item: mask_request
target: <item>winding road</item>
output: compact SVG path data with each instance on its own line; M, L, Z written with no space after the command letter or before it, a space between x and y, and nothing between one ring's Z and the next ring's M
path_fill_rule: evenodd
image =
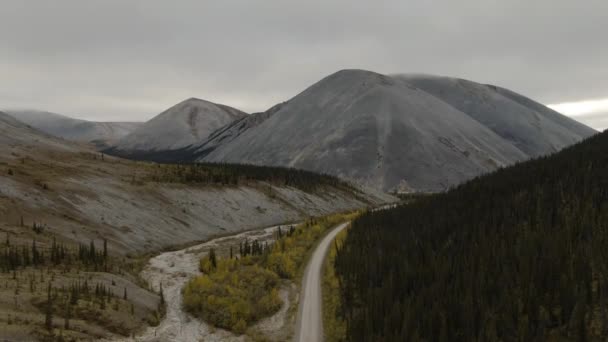
M230 242L238 243L239 239L246 239L264 241L272 240L278 225L255 231L245 232L212 240L204 243L177 251L167 252L150 259L149 263L142 273L142 277L150 283L157 290L162 282L167 305L167 314L157 327L149 327L138 336L105 340L115 342L164 341L245 341L244 336L236 336L229 332L221 329L216 329L182 311L182 301L181 290L187 281L192 277L199 274L198 267L198 260L212 248L216 248ZM327 252L337 234L345 228L351 222L346 222L335 227L322 239L313 253L307 266L303 277L294 340L298 342L317 342L323 340L322 303L321 289L322 267ZM281 325L289 305L284 305L277 317L271 317L269 321L278 320ZM283 301L288 302L287 293L282 293ZM268 328L272 328L276 323L270 324Z
M335 227L323 238L314 252L306 269L302 282L302 287L298 312L297 323L294 338L294 342L319 342L323 340L322 301L321 288L322 268L325 257L330 246L337 234L348 226L349 222L346 222Z

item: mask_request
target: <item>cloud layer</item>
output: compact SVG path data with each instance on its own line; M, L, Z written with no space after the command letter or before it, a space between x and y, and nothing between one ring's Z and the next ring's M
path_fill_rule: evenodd
M62 0L52 1L10 0L3 2L0 14L0 83L0 108L37 108L95 120L145 120L183 99L194 96L234 106L245 111L258 111L291 97L326 75L343 68L360 68L386 73L426 73L453 76L504 86L544 103L558 103L608 97L608 44L604 44L608 1L589 0L582 3L565 0L511 1L466 0L462 1L322 1L290 2L274 0L258 1L188 1L172 2L155 0L137 1L112 0L98 1Z

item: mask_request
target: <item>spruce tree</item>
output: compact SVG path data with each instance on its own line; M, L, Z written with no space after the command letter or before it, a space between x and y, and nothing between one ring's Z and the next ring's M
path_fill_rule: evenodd
M104 239L103 246L103 256L104 260L107 260L108 255L107 244L107 239Z
M216 269L217 267L217 261L215 251L213 248L211 248L209 254L209 258L213 269Z
M53 312L52 301L52 297L51 290L52 292L51 283L48 284L47 295L47 300L45 314L45 326L48 331L52 331L53 325Z
M162 307L164 307L165 303L165 301L163 289L162 282L160 284L159 296L160 294L160 304L158 304Z

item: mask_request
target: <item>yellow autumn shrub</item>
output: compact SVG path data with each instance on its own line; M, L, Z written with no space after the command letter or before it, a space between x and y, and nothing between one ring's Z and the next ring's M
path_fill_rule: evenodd
M215 326L242 334L250 324L262 318L270 316L279 310L282 304L278 289L281 278L293 280L300 275L309 252L320 238L330 229L340 223L351 220L360 213L338 214L309 220L299 225L293 230L282 232L282 236L274 242L270 248L260 255L249 255L231 259L216 257L216 267L213 267L211 258L207 255L200 260L199 268L203 274L190 280L183 289L184 305L187 310Z

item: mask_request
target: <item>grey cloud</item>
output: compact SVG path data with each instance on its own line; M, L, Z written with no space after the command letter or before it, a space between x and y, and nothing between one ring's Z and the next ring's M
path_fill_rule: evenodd
M594 128L599 131L603 131L608 129L608 112L600 112L596 113L580 115L573 118L589 126Z
M101 120L132 119L143 120L188 97L194 96L231 105L247 111L258 111L289 98L326 75L342 68L361 68L386 73L420 72L460 77L503 86L545 103L554 103L608 97L608 44L604 43L608 2L594 0L574 2L568 0L510 1L467 0L463 1L311 1L301 2L275 1L100 1L62 0L52 1L10 0L3 2L0 14L0 72L0 107L32 107Z

